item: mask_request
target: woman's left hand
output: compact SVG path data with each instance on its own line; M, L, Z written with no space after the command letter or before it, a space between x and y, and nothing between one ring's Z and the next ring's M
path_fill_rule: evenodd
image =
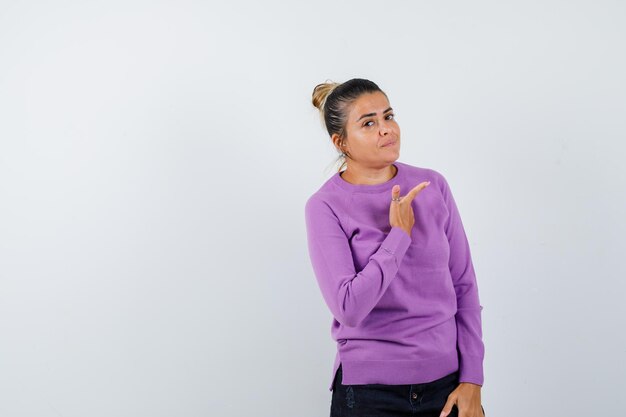
M456 404L459 417L484 417L481 400L481 386L476 384L465 382L461 382L457 388L449 394L448 399L439 417L446 417L452 410L453 405Z

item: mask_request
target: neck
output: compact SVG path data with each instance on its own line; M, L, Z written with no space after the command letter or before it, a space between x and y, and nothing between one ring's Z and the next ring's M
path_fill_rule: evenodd
M393 178L397 173L397 168L392 164L382 169L362 168L350 168L350 165L339 175L347 182L358 185L373 185L386 182Z

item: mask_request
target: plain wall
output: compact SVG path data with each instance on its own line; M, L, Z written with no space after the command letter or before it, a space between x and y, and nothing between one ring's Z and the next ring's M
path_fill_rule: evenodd
M105 1L0 1L0 415L13 417L328 416L331 372L336 346L330 335L331 317L315 281L307 251L303 203L335 170L335 151L310 99L316 83L361 77L373 80L388 94L402 132L400 162L439 170L450 182L469 239L480 292L485 348L483 405L489 417L617 415L626 368L625 280L626 146L626 6L621 1L358 1L299 2Z

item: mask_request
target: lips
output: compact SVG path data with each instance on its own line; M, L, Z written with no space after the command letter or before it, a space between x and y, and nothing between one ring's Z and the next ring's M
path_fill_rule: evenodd
M392 141L388 141L384 143L381 147L384 147L395 144L398 141L396 140L390 140Z

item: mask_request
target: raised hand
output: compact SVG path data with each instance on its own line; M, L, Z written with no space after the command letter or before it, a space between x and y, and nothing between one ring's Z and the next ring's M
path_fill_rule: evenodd
M430 184L430 181L426 181L419 184L412 189L404 196L400 198L400 186L395 184L392 188L392 200L390 206L389 217L390 225L393 227L397 226L403 229L410 237L412 228L415 222L412 202L415 197L419 193Z

